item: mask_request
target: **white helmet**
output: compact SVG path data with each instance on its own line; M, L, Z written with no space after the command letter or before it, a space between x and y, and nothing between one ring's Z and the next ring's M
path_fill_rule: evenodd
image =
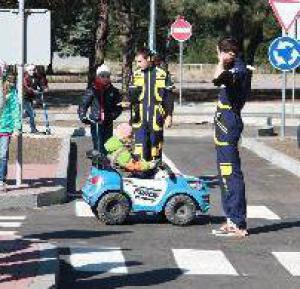
M35 66L34 64L28 64L27 66L26 64L25 71L31 76L34 74Z
M96 72L96 76L100 76L101 73L104 73L108 74L112 73L110 71L110 69L107 65L103 64L97 68Z

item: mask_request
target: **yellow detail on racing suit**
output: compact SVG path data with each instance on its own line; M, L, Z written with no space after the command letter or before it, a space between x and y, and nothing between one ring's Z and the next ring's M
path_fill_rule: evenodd
M171 86L168 83L169 79L167 74L163 69L153 66L143 70L139 69L134 72L129 93L131 104L131 122L134 129L135 137L135 143L143 145L143 158L149 159L153 159L162 154L160 152L156 152L158 149L158 143L162 142L163 136L163 130L164 120L167 115L172 115L173 111L173 100L169 90Z

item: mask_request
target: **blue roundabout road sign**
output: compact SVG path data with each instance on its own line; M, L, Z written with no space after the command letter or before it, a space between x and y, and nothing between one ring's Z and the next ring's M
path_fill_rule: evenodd
M297 68L300 64L300 43L296 39L288 37L279 37L274 40L271 44L269 48L269 60L273 67L280 70L285 71L289 71Z

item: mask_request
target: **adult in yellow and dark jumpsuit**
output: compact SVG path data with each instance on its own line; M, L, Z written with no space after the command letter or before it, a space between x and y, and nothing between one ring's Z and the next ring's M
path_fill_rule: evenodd
M218 97L217 110L215 116L215 141L217 156L217 161L222 197L222 203L224 212L227 218L227 223L223 227L224 231L237 233L243 236L247 235L245 186L243 174L241 168L241 163L238 148L238 144L243 128L243 122L241 116L241 111L250 92L251 88L251 73L247 68L241 58L236 56L239 54L237 41L231 38L225 38L218 43L218 52L219 62L213 82L215 86L222 87Z
M136 54L136 61L139 68L133 74L132 81L129 90L129 95L131 106L131 123L134 133L134 154L137 159L142 159L146 161L159 160L162 154L163 136L163 132L164 126L169 127L172 125L173 101L170 91L171 87L168 75L164 70L154 65L149 58L150 56L148 51L143 49Z

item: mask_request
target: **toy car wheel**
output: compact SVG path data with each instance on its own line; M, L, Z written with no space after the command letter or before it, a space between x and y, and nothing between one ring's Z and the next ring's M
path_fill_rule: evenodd
M182 195L177 195L170 198L165 207L165 214L168 221L175 225L179 225L182 226L187 225L193 221L196 215L196 207L195 203L192 198L186 195L180 194Z
M112 192L103 196L98 203L98 205L96 208L96 214L99 220L104 223L108 225L116 225L124 223L129 213L130 209L130 204L128 199L123 194L116 192Z

